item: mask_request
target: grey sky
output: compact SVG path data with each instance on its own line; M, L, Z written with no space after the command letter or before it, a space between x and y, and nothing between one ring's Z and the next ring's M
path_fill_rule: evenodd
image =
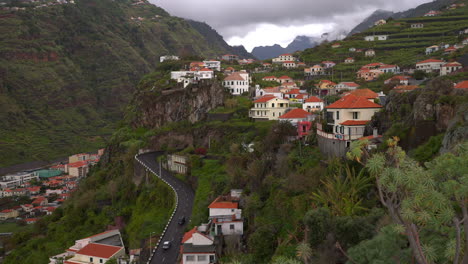
M355 26L374 11L380 9L395 11L400 11L415 7L431 0L293 0L238 0L234 1L224 0L149 0L154 4L160 6L173 15L196 20L208 23L222 35L229 44L236 45L242 44L250 51L254 46L278 44L284 46L290 43L297 35L318 36L325 32L340 30L349 30Z

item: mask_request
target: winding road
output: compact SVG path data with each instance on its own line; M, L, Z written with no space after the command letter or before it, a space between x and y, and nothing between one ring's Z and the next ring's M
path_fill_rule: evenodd
M193 205L194 197L194 193L191 187L187 184L175 177L168 171L160 167L156 157L162 156L162 152L151 152L135 156L135 159L138 161L151 172L168 184L175 192L176 196L176 208L166 227L165 231L162 236L158 244L155 246L154 253L151 259L148 263L155 264L175 264L180 250L180 246L182 238L185 232L185 226L189 223ZM165 241L171 241L172 245L168 250L162 250L162 243ZM178 221L182 216L185 217L186 221L184 225L179 225Z

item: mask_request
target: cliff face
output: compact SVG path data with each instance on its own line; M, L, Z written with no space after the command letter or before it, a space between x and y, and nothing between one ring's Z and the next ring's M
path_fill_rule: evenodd
M365 134L372 134L372 127L378 128L379 134L385 134L389 136L396 136L400 137L402 146L407 150L413 149L424 143L431 137L445 132L443 147L442 151L446 151L462 140L468 139L468 93L461 89L453 89L450 82L439 80L434 80L424 88L409 93L397 94L397 93L389 95L387 104L382 112L376 114L367 129Z
M136 105L134 109L136 116L133 122L133 127L159 128L169 123L187 120L192 123L206 119L208 111L224 104L225 94L224 89L218 81L203 81L196 85L190 85L186 88L179 88L167 90L160 92L144 91L137 94L135 99Z

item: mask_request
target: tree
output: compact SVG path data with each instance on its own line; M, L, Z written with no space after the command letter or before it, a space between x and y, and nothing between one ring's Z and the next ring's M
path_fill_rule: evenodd
M304 262L302 263L308 264L311 258L313 253L312 249L308 243L306 242L302 242L298 244L296 251L296 256Z
M384 153L376 153L368 160L362 155L368 155L362 143L352 144L350 152L347 156L363 163L371 174L375 177L380 200L387 209L394 222L402 228L409 242L410 247L417 262L423 264L439 262L444 258L452 260L454 264L459 264L462 252L466 252L462 263L468 263L468 161L468 143L466 142L456 148L454 153L445 154L426 164L427 169L408 157L398 144L399 138L387 140L388 150ZM464 243L465 249L460 249ZM430 238L426 233L432 234Z
M285 257L283 256L278 256L280 257L275 257L271 263L272 264L301 264L300 262L294 259Z
M329 177L325 180L321 181L323 185L321 189L313 193L313 200L322 206L330 209L330 211L333 215L346 216L355 215L366 209L361 205L363 200L362 195L367 188L371 187L371 178L365 175L365 170L363 169L356 175L356 171L348 166L343 170L341 169L331 177Z

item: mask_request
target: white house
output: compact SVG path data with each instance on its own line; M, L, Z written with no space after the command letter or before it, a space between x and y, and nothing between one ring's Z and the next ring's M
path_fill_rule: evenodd
M282 63L286 61L296 61L296 58L291 54L283 54L279 56L278 57L273 59L272 62L275 63L281 64Z
M424 24L422 23L413 23L412 25L411 23L411 28L416 29L420 28L424 28Z
M408 85L409 83L409 78L408 76L398 75L390 78L385 81L384 84L388 84L392 82L393 81L398 82L398 84L403 85Z
M381 19L377 21L373 24L376 26L378 26L383 25L387 23L387 21L383 19Z
M366 50L365 53L365 57L374 57L376 54L374 50L372 49L368 49L370 50Z
M304 71L305 76L315 76L324 75L325 73L325 71L323 67L319 65L314 65L314 66L309 68L305 68Z
M315 112L323 110L324 106L324 103L320 98L313 96L305 100L304 104L303 105L303 110L307 111L308 112Z
M311 121L313 116L310 112L307 111L300 108L290 110L278 118L281 121L289 122L296 127L299 122L307 121Z
M230 54L224 54L226 55L222 55L221 58L222 60L229 61L235 61L239 60L239 56Z
M261 89L259 85L256 86L255 97L258 97L269 96L273 96L279 98L283 98L283 94L281 91L280 87L273 87Z
M355 59L351 57L348 58L344 60L346 61L344 61L346 65L347 64L351 64L355 62Z
M383 65L378 68L378 69L385 73L399 73L400 71L400 70L399 66L395 65Z
M440 11L436 11L432 10L430 11L423 16L428 17L432 17L440 15L441 13Z
M289 100L285 99L278 98L270 95L267 95L254 101L254 107L250 110L249 115L251 118L261 120L278 120L279 117L284 114L289 107Z
M203 68L199 70L195 70L195 67L193 71L172 71L171 74L171 79L175 80L179 83L183 83L184 84L184 88L186 87L191 83L201 80L213 79L214 77L214 71L208 68Z
M447 63L442 66L441 69L440 75L442 76L447 75L454 72L459 70L463 68L462 64L457 62L449 62L451 63Z
M336 64L335 62L331 61L323 61L322 64L323 64L325 68L331 68L335 66Z
M263 77L262 80L265 81L274 81L278 82L278 78L275 76L265 76L267 77Z
M236 95L240 95L249 91L250 78L248 73L246 72L235 72L225 78L223 83L224 87L228 88L231 94Z
M440 49L438 45L432 45L434 46L427 47L425 53L427 55L428 55L439 50Z
M380 41L384 41L388 39L388 35L373 35L371 36L367 36L364 38L366 42L367 41L376 41L376 40Z
M208 229L203 231L204 227L195 227L185 234L182 240L182 243L180 251L182 256L182 264L207 264L216 263L216 248L214 244L214 239L211 235L207 234Z
M344 90L354 90L358 88L360 86L354 82L341 82L335 86L336 91L338 92Z
M282 76L280 77L279 77L277 81L281 84L286 83L290 83L295 81L290 77L288 76Z
M284 61L283 63L282 61L282 66L288 69L296 68L297 66L296 62L294 61Z
M380 110L382 106L373 102L364 97L351 94L344 97L332 104L326 107L328 113L330 113L327 121L328 125L332 126L335 138L340 139L355 140L362 137L363 135L366 124L371 120L374 114Z
M424 71L428 73L435 71L440 71L443 64L445 64L445 62L441 60L435 59L430 59L422 61L421 61L416 64L416 70L419 70Z
M221 71L221 62L219 61L209 60L211 61L203 61L203 62L205 65L205 67L214 71Z
M179 60L179 57L174 55L165 55L167 56L162 56L160 57L160 61L161 63L165 61L172 60Z

